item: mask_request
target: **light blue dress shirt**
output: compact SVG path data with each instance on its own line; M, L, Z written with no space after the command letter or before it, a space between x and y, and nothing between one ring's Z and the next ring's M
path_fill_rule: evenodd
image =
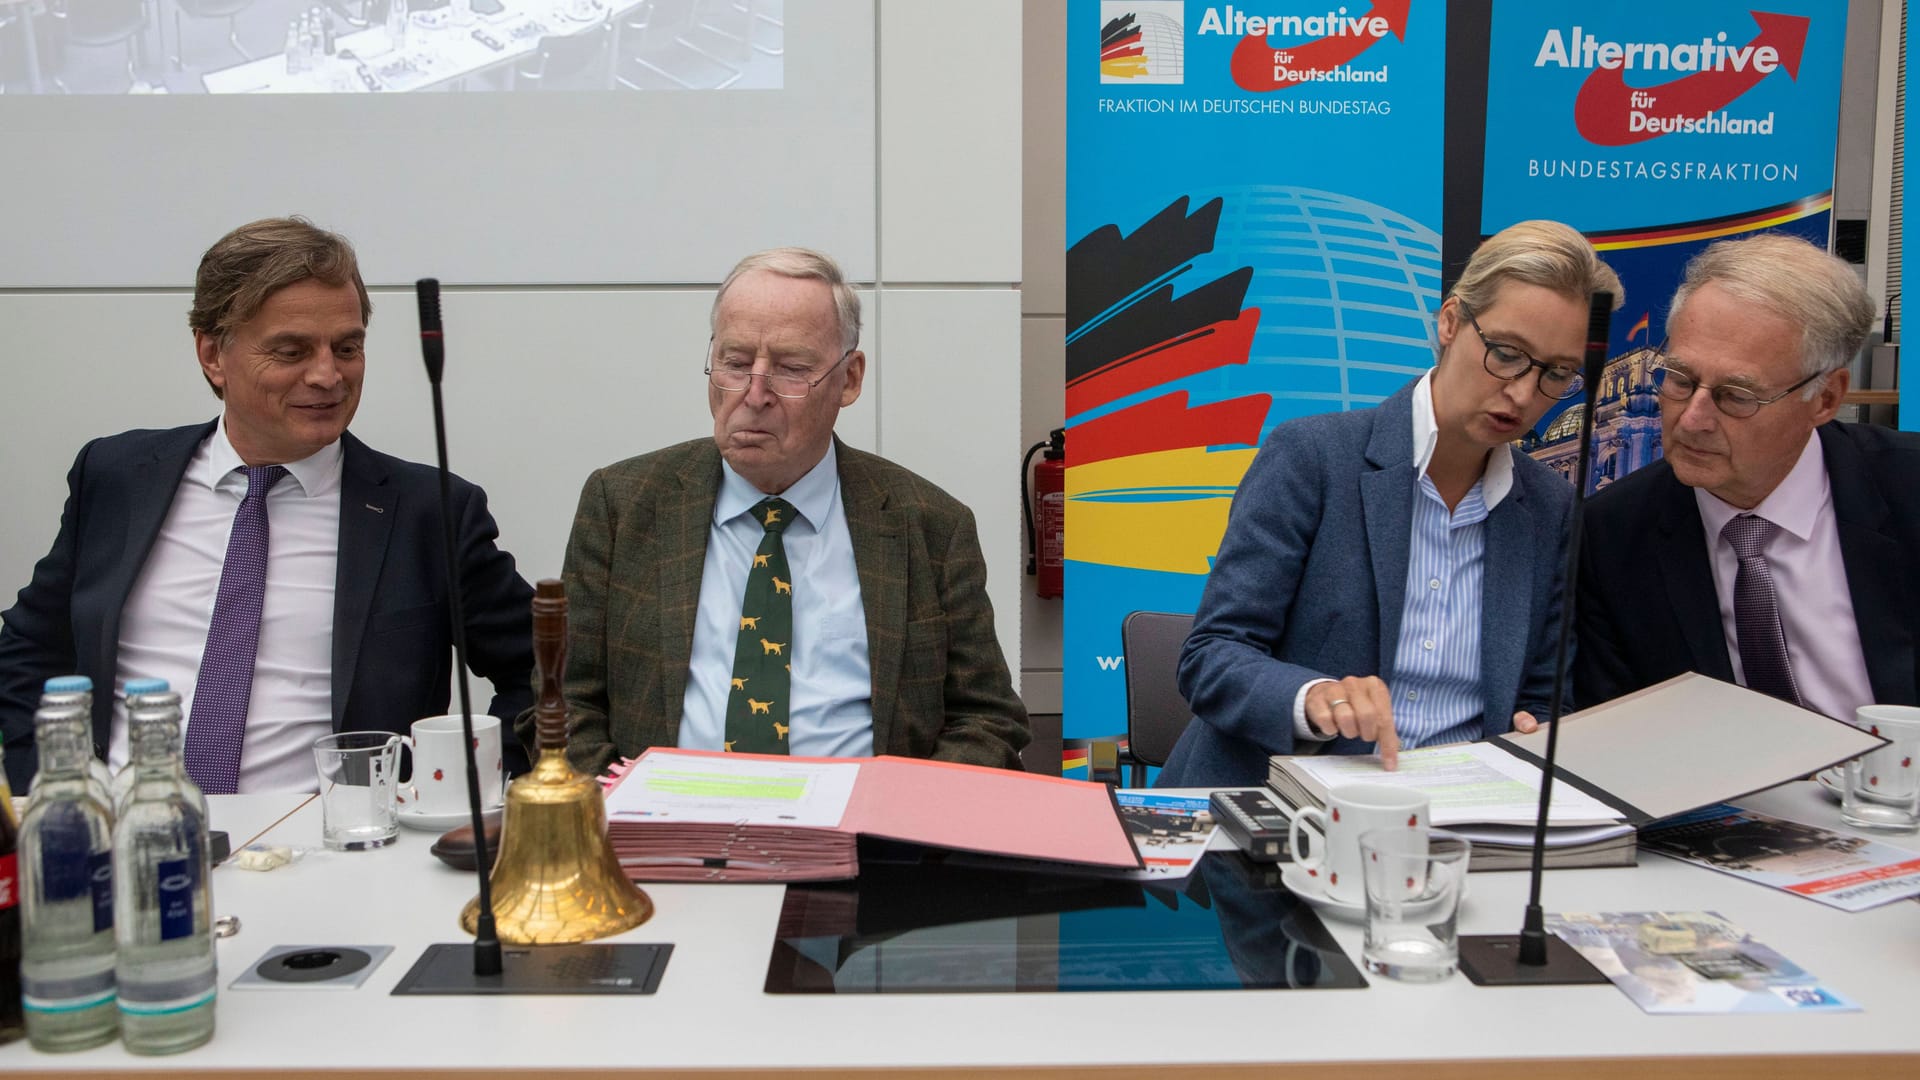
M871 676L865 615L853 547L841 499L836 450L830 445L824 459L779 497L794 506L799 517L782 534L794 585L794 642L791 669L789 750L793 755L859 757L872 756ZM706 750L723 750L726 711L747 576L765 530L747 512L767 496L724 464L710 524L678 746Z
M1414 402L1415 468L1419 475L1413 499L1409 560L1401 623L1393 669L1385 678L1392 692L1395 724L1403 748L1473 741L1483 737L1485 696L1481 687L1481 636L1486 517L1512 489L1512 450L1505 445L1491 449L1482 475L1450 513L1427 471L1438 439L1429 374L1416 389Z

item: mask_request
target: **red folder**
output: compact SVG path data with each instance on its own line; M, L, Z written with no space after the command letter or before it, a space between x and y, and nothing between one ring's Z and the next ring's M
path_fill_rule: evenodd
M619 791L635 773L627 773L609 789L609 801L631 812L610 817L609 837L630 878L646 881L788 881L851 878L858 873L856 838L863 835L942 849L1033 861L1062 867L1135 868L1143 865L1119 817L1110 789L1105 785L976 766L885 756L863 759L784 757L656 748L643 755L639 762L692 764L715 759L785 765L851 767L858 772L837 825L785 825L767 821L661 820L632 816L646 807L646 795Z

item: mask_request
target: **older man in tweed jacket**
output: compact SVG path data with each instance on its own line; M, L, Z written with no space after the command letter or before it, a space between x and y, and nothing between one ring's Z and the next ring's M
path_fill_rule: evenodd
M587 479L564 562L573 620L566 690L576 725L569 752L578 767L592 772L656 745L819 756L894 754L1016 769L1030 735L997 640L973 516L967 508L922 477L876 456L847 447L831 434L838 411L858 399L866 361L859 349L859 301L830 258L804 249L777 249L747 257L723 282L713 307L708 372L714 435L607 466Z

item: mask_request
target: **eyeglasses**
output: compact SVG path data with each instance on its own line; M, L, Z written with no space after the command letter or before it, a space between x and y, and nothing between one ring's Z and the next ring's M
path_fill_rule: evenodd
M708 361L704 371L713 386L723 391L737 393L746 391L755 377L764 379L769 390L777 396L788 399L801 399L833 373L855 351L850 349L814 379L802 374L783 372L757 372L753 370L756 360L754 356L744 353L713 356L710 349Z
M1536 387L1538 394L1555 400L1564 400L1579 393L1584 385L1582 373L1572 366L1546 363L1513 346L1490 339L1480 327L1472 310L1463 301L1458 307L1467 314L1469 321L1485 347L1483 364L1488 373L1501 380L1511 382L1522 378L1532 369L1539 369Z
M1674 402L1688 402L1701 389L1708 390L1712 401L1721 412L1731 418L1748 418L1756 414L1761 407L1777 402L1828 373L1824 371L1808 375L1778 394L1764 398L1741 386L1724 384L1709 386L1702 383L1692 374L1677 366L1666 354L1664 342L1650 370L1656 390L1663 397Z

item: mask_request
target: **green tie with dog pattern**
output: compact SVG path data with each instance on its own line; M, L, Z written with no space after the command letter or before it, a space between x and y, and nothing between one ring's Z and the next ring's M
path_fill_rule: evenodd
M768 498L755 505L750 512L766 531L753 558L744 594L726 720L725 749L730 752L788 754L790 667L793 651L793 585L781 536L796 514L792 506L779 498Z

